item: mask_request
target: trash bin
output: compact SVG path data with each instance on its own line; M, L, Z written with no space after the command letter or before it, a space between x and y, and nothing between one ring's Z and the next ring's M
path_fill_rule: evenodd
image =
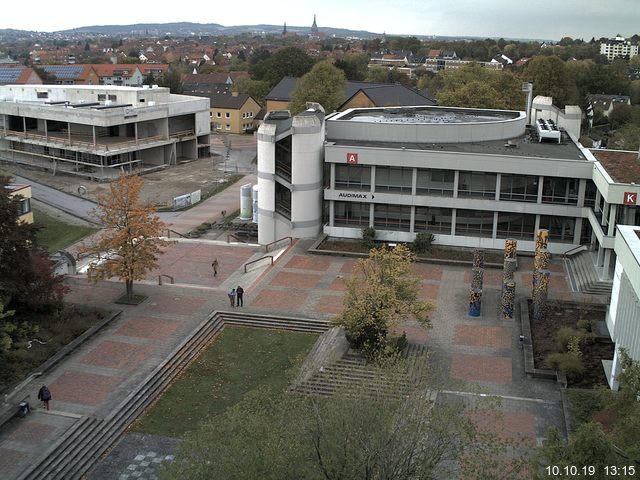
M30 411L30 407L28 402L24 401L23 401L19 403L19 413L20 417L25 417Z

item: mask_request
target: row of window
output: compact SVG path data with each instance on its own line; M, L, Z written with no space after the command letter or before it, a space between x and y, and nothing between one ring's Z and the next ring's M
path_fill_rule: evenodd
M539 176L523 175L501 174L499 200L538 202ZM438 169L416 169L416 195L435 195L453 197L455 171ZM459 171L457 196L479 198L496 199L497 173ZM411 194L413 189L413 168L397 167L375 167L375 192ZM578 197L579 178L545 177L542 188L542 203L577 205ZM371 191L371 166L335 165L335 189Z
M374 204L373 213L373 225L375 229L411 232L411 209L415 208L413 232L429 232L439 234L451 235L454 209L433 207L416 207L397 205ZM493 237L495 212L463 209L455 209L456 217L454 232L455 236ZM530 240L534 239L536 215L511 212L497 212L496 238L512 238ZM334 206L334 225L362 228L370 225L370 204L366 203L335 201ZM551 240L564 243L574 243L575 218L544 215L540 215L539 228L548 229Z
M222 124L217 122L216 121L213 125L214 129L218 130L222 130ZM225 124L225 130L231 130L231 125L229 124Z
M244 119L249 118L253 118L254 114L254 112L243 112L242 114L242 118ZM224 118L228 119L232 117L230 112L224 112ZM222 112L215 112L216 114L216 118L222 118ZM213 113L211 113L212 117Z

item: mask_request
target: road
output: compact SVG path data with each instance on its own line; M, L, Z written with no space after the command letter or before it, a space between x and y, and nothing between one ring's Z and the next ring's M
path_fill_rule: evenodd
M92 210L96 208L97 204L93 201L75 195L69 194L45 185L23 177L15 176L15 183L26 184L31 185L33 197L38 200L64 212L97 225L96 219L91 215ZM160 219L165 222L170 222L181 212L157 212Z

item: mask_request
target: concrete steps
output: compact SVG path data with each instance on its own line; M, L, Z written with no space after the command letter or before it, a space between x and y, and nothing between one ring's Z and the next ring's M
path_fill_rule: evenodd
M328 329L329 325L327 321L301 319L292 317L273 317L237 312L217 312L199 325L197 329L186 339L137 387L104 419L84 417L71 427L64 436L19 476L17 480L81 480L105 452L110 448L129 426L173 381L222 331L226 324L249 327L296 331L312 333L320 333Z
M577 291L588 294L611 296L612 285L612 281L601 281L593 264L591 253L587 251L583 251L572 256L566 259L565 264L574 280Z

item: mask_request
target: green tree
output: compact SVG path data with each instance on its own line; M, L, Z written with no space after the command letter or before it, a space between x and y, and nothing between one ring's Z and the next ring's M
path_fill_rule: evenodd
M278 83L284 76L296 77L300 77L310 71L314 63L313 58L308 55L302 50L296 47L285 47L269 57L250 66L249 71L253 78L257 80L265 80L272 86Z
M539 56L532 59L526 64L523 75L524 80L533 82L534 95L540 95L552 97L555 105L562 107L568 104L578 104L578 94L576 84L569 75L565 62L556 56Z
M259 390L247 395L244 400L216 418L204 423L198 431L188 434L180 444L176 460L160 474L163 479L189 479L222 478L229 480L261 479L272 480L291 479L322 480L382 479L397 480L455 478L458 473L469 479L499 479L516 478L523 461L508 462L504 454L514 443L501 440L496 434L474 420L480 417L489 418L496 416L495 404L481 401L469 407L462 401L434 402L430 395L425 394L429 387L427 382L410 383L400 366L379 368L374 374L375 378L359 386L349 385L331 397L310 397ZM463 464L459 473L458 462Z
M366 53L346 55L342 58L335 61L335 66L341 69L345 74L347 79L351 81L363 81L367 76L369 57Z
M344 101L344 88L346 84L346 78L344 72L336 67L328 61L323 61L314 65L310 72L306 74L301 78L292 94L291 108L292 112L297 113L303 111L307 102L316 102L321 104L327 113L334 112Z
M637 151L640 146L640 126L631 124L629 124L617 129L610 137L608 144L608 148L622 150Z
M93 282L114 277L118 277L125 282L127 299L133 299L133 282L145 278L146 273L158 267L157 258L162 252L161 248L170 243L159 238L165 225L155 214L155 208L141 203L140 194L143 183L138 173L128 176L122 172L117 181L110 183L110 194L98 195L98 206L94 213L95 217L103 227L102 233L81 249L82 252L97 255L108 255L102 262L93 262L88 269L88 279Z
M496 71L484 68L477 64L473 63L456 70L445 71L438 74L442 79L443 86L436 96L439 104L445 106L454 106L474 108L514 109L523 109L525 100L521 90L521 81L514 73L505 71Z
M368 82L381 83L386 83L388 79L389 75L389 70L387 67L379 66L374 66L369 68L366 74L365 80Z
M9 322L7 319L15 314L15 310L11 310L5 311L4 306L0 301L0 354L7 351L11 348L13 341L11 334L15 331L16 327L13 323Z
M434 307L433 303L418 300L419 279L410 276L410 269L414 256L405 245L398 245L392 250L384 248L372 249L367 259L358 262L354 275L346 282L347 286L343 312L333 319L333 324L344 327L347 339L354 348L361 349L370 356L384 352L389 345L387 339L389 333L402 319L413 318L426 329L431 326L428 314Z
M268 82L259 80L255 80L248 78L240 78L235 81L233 86L234 90L240 93L247 94L249 95L261 105L264 105L264 98L269 92L271 88Z
M632 107L629 105L623 104L615 107L609 115L609 120L613 129L616 129L632 121Z
M158 85L162 87L168 87L171 93L176 94L180 94L183 92L182 77L181 72L173 67L163 74L158 80Z

